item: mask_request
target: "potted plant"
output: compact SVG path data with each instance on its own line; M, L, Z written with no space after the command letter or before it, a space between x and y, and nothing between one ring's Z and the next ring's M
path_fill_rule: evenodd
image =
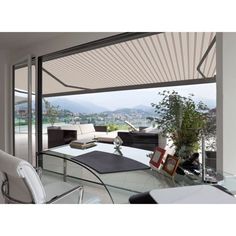
M203 130L206 124L206 114L208 110L207 106L201 102L197 103L193 102L193 93L186 97L179 95L176 91L172 91L172 92L164 90L165 91L158 93L163 97L161 101L157 104L153 103L151 104L155 109L155 113L158 115L155 117L155 121L162 135L168 138L172 142L175 147L176 152L175 155L180 157L184 159L188 158L192 153L196 152L199 148L199 142L202 130Z

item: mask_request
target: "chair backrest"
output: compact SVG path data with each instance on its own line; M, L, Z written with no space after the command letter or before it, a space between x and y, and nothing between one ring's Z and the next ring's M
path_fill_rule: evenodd
M5 182L7 185L8 190L8 194L11 198L23 203L46 203L46 196L44 188L38 175L35 170L30 163L21 159L8 154L0 149L0 171L6 176Z

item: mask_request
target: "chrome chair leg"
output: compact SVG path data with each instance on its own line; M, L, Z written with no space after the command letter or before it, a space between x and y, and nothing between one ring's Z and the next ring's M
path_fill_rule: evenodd
M79 194L78 203L81 204L82 204L83 201L84 189L82 185L81 188L79 190Z

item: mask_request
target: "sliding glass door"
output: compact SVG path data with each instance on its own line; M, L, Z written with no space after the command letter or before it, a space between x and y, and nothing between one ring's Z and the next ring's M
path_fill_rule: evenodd
M35 165L35 103L35 67L32 63L32 59L29 55L27 58L23 60L19 63L13 65L13 85L14 89L13 100L13 134L13 154L16 156L28 161L34 165Z

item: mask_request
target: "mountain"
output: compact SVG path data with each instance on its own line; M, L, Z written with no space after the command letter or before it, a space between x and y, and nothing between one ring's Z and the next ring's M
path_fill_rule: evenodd
M140 113L144 114L145 113L149 115L153 115L155 114L154 109L153 107L145 105L138 105L132 108L123 108L117 109L112 111L104 107L96 105L94 103L78 99L72 100L68 99L64 97L60 97L58 98L47 98L48 101L52 104L56 106L59 106L61 110L62 109L68 110L74 113L86 113L84 114L101 113L103 112L108 113L122 113L127 114L136 113ZM216 103L215 100L207 99L196 99L196 103L200 100L203 102L211 109L216 107ZM21 103L15 106L19 109L27 109L27 104L25 103ZM34 105L33 108L34 110Z
M108 113L106 114L113 113L117 114L120 113L129 114L133 113L148 114L154 114L154 110L151 106L139 105L132 108L122 108L111 111L104 107L96 105L94 103L77 99L78 100L72 100L62 97L58 98L47 98L47 99L51 104L55 106L59 106L61 110L62 109L68 110L74 113L83 113L87 114L98 113ZM27 103L17 104L18 109L27 109ZM44 104L43 102L43 106L44 108Z
M51 103L51 104L60 106L61 109L65 109L75 113L85 113L87 114L104 112L108 109L101 106L96 105L90 102L79 100L77 100L73 101L62 97L60 98L51 98L47 100Z
M112 111L106 111L102 113L109 114L122 114L131 115L136 113L137 114L147 115L151 115L153 114L153 110L148 111L147 109L146 111L142 109L132 108L122 108Z
M154 108L150 106L152 105L149 106L143 105L139 105L132 108L144 111L151 113L154 113Z

